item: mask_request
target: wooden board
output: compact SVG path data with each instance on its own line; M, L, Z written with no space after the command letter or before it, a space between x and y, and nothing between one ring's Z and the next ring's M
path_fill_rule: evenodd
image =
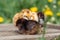
M41 35L22 35L17 32L19 30L15 27L14 26L13 24L0 24L0 40L39 40L37 39L43 35L39 34ZM51 25L47 25L46 32L46 33L45 37L48 38L47 37L51 39L53 37L60 35L60 29L58 29L60 26L57 28L56 27L58 26L53 25L55 26ZM49 39L47 39L47 40L48 40Z

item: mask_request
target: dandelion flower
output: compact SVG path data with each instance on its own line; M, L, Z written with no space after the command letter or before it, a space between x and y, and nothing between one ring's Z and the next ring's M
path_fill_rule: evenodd
M0 17L0 22L1 24L4 20L3 17Z
M37 7L33 7L29 9L33 12L37 12L38 8Z
M54 1L52 0L48 0L49 3L50 1L50 3Z
M57 13L57 16L60 16L60 13Z
M60 1L58 1L58 5L60 5Z
M50 10L45 10L44 14L47 16L53 16L53 12Z

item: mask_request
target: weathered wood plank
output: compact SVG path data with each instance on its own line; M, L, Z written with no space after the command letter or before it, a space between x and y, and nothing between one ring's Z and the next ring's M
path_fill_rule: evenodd
M25 39L29 38L27 39L32 38L38 38L43 36L41 35L17 35L13 36L8 36L0 37L0 39L3 39L1 40L6 39ZM52 37L60 35L60 33L53 33L55 34L52 33L50 34L45 34L45 37Z
M5 39L3 40L14 39L23 39L36 38L43 36L41 35L22 35L17 32L18 29L16 27L15 28L13 24L0 24L0 38L1 40ZM53 25L47 25L46 32L46 33L45 37L49 37L52 38L52 37L60 35L60 26L59 25L55 25L51 24Z
M56 24L47 24L47 27L50 28L56 29L60 29L60 25Z

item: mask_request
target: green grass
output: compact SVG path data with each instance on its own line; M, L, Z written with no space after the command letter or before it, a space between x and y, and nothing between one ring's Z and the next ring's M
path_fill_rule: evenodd
M24 8L28 8L28 9L35 6L38 8L38 11L42 11L43 9L45 9L45 5L48 5L53 12L54 12L54 15L56 14L57 12L60 12L59 10L59 6L58 6L57 1L59 1L59 0L56 0L56 3L55 4L57 7L56 9L53 9L53 5L54 5L53 2L52 3L50 3L47 0L0 0L0 16L2 16L4 18L5 21L4 21L4 23L11 23L12 22L12 19L14 15L18 12L21 11L22 9L24 9ZM54 16L55 17L55 16ZM9 19L9 20L8 20ZM11 20L11 21L10 21Z

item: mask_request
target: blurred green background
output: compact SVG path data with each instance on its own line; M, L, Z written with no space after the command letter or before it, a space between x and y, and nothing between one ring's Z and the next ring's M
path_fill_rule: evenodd
M38 9L38 11L42 11L42 12L47 8L49 7L52 11L53 13L54 14L52 19L50 20L49 20L48 24L49 22L52 23L60 24L60 21L58 21L57 20L59 19L60 20L60 17L58 18L57 19L56 13L59 13L60 15L60 0L0 0L0 20L1 22L0 23L12 23L12 19L15 14L21 10L25 8L29 8L28 9L32 7L37 7ZM2 20L1 21L1 19L2 19ZM52 20L53 20L53 21L52 22Z

